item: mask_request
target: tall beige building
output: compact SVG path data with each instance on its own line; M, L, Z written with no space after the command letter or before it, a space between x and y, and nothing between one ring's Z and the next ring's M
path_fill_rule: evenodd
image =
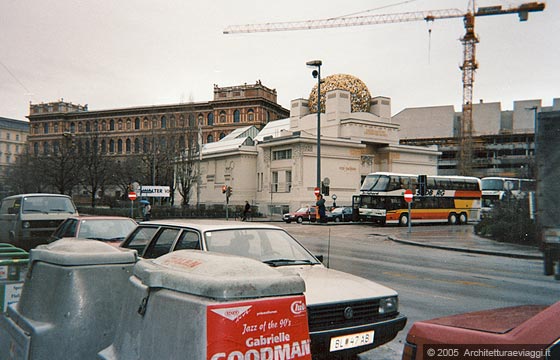
M29 123L26 121L19 120L0 117L0 197L5 191L5 181L9 166L15 164L18 155L25 151L27 139L29 131Z

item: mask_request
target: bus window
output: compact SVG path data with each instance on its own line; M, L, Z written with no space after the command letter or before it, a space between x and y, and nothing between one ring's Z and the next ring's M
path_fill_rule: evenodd
M441 189L445 190L452 189L450 184L450 180L445 178L440 178L436 179L436 185L437 189Z

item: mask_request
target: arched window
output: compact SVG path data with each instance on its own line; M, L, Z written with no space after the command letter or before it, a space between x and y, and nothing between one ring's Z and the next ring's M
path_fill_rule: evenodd
M170 126L171 128L175 128L176 126L176 120L174 115L171 115L170 120Z
M233 121L235 123L239 123L240 121L240 112L239 110L235 110L234 112L234 116Z
M57 155L59 151L59 143L58 141L54 141L53 144L53 151L54 155Z
M197 118L198 120L198 124L196 125L201 126L203 125L203 123L204 118L203 114L199 114Z
M148 119L144 119L143 129L144 127L144 129L148 129L149 127L149 123Z
M247 117L249 122L255 121L254 120L254 111L253 109L249 109L247 112Z
M155 117L152 121L152 127L153 129L157 128L158 124L157 118L156 120Z
M34 145L34 155L39 155L39 143L35 142Z
M78 132L83 132L83 124L82 122L78 122Z
M120 120L118 122L118 130L123 130L123 122L124 121Z
M109 129L110 131L114 131L115 129L115 122L112 118L110 121L110 125Z
M49 132L49 124L47 123L45 123L43 129L44 127L44 134L48 134Z
M188 125L190 129L194 128L195 126L195 119L193 114L189 114L188 121Z
M207 137L207 143L210 143L214 142L214 138L212 134L209 134Z
M120 155L123 151L123 143L122 139L119 139L117 145L117 151Z
M140 125L141 123L139 118L136 118L135 121L135 129L138 130L140 129Z
M54 125L54 133L58 133L59 129L58 125L56 122Z
M95 121L94 124L94 131L98 132L99 130L99 125L98 121Z
M167 118L164 116L162 116L161 121L161 128L163 129L167 128Z
M224 138L226 135L226 134L222 132L221 134L220 132L219 138L220 140Z
M114 153L115 151L115 144L114 140L110 140L109 147L109 151L110 153Z
M219 122L222 123L226 122L226 115L225 111L221 111L219 117Z
M267 111L266 116L266 120L268 123L271 119L271 115L270 111Z
M43 151L44 155L48 155L50 151L49 147L49 143L48 142L44 142L43 145Z
M104 154L107 152L106 141L107 140L102 140L101 145L101 153Z
M126 141L126 153L130 153L131 151L131 140L127 138Z
M70 125L70 131L71 133L75 133L76 129L75 124L73 121Z
M140 153L140 140L139 138L135 138L134 143L134 152L136 153Z
M131 120L129 118L126 123L126 128L127 130L131 130L132 126Z
M102 131L106 131L107 130L107 126L106 121L103 121L102 124Z
M91 132L91 126L90 122L86 122L85 128L86 132Z
M207 115L207 125L212 126L214 123L214 114L212 112Z
M180 115L179 122L179 126L180 128L184 128L185 124L184 117L183 115Z

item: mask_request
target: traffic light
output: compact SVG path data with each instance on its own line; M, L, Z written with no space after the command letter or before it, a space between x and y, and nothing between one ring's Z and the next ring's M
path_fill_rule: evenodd
M226 185L223 185L222 188L222 193L226 193L226 192L228 188Z
M226 192L226 196L229 198L232 194L232 188L231 186L227 186Z
M321 193L326 196L330 195L329 194L329 186L325 185L322 181L321 183Z
M424 196L426 195L427 187L427 175L418 175L418 191L420 196Z

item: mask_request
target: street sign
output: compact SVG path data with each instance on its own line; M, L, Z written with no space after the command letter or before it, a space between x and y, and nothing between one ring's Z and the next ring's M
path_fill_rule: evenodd
M136 200L137 197L136 192L132 191L128 193L128 198L132 201Z
M404 200L408 203L412 202L413 196L413 194L411 190L407 189L404 193Z
M314 192L315 196L318 196L320 194L320 190L319 187L315 187Z

